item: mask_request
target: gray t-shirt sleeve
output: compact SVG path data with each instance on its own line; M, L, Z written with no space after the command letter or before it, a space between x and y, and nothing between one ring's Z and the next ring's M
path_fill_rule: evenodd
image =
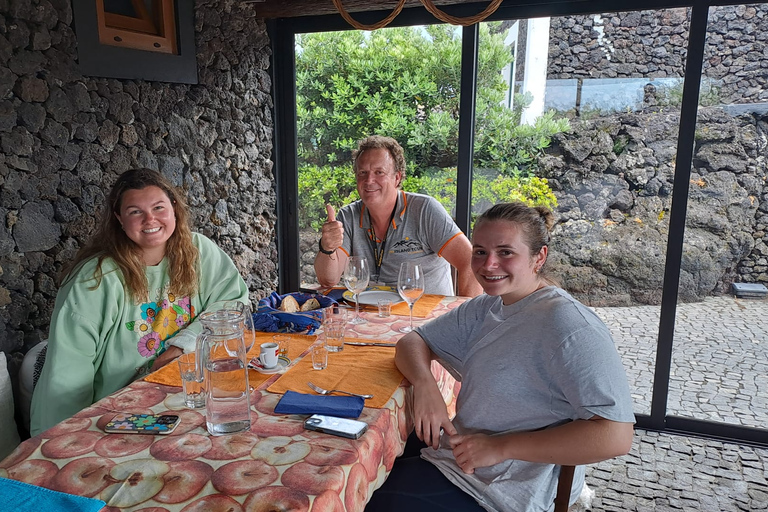
M427 240L430 248L434 252L439 254L447 242L461 232L461 231L442 205L435 199L428 195L420 216L421 220L420 224L423 239Z
M472 342L477 338L478 331L482 324L482 318L487 311L489 299L494 300L495 298L485 295L481 295L464 303L445 314L417 328L416 330L441 363L457 380L461 382L464 369L464 361Z
M553 352L551 361L553 389L561 390L562 399L571 404L580 419L588 419L595 415L618 422L634 422L630 392L622 362L607 328L592 324L571 333Z

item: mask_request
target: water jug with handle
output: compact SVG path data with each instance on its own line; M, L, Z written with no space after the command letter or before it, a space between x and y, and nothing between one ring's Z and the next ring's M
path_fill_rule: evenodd
M198 317L204 329L197 339L197 380L202 382L205 394L206 424L208 432L212 435L223 435L250 430L250 390L248 378L244 332L245 323L243 317L247 308L241 307L234 307L230 309L217 309L203 313Z

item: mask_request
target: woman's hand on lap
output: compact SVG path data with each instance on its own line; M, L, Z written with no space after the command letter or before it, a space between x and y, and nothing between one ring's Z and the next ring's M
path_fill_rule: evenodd
M435 449L439 447L440 442L441 428L447 435L452 435L456 434L456 430L450 420L445 403L435 385L434 390L430 389L420 389L414 386L414 424L416 435L428 445Z
M497 438L484 434L470 434L466 435L455 435L450 437L449 441L456 461L459 466L465 473L470 474L474 472L475 468L492 466L504 460Z

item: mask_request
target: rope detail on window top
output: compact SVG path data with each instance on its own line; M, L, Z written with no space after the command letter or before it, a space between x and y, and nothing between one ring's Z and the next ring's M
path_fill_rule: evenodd
M374 30L385 27L394 20L401 11L405 3L405 0L400 0L398 4L392 12L385 18L374 24L366 25L360 23L354 20L344 8L341 0L332 0L335 6L343 18L345 20L354 28L360 30Z
M469 26L483 21L497 10L503 0L492 0L486 9L477 15L461 18L449 15L437 8L431 0L420 0L424 6L433 16L439 20L452 25ZM354 20L344 8L341 0L332 0L340 15L354 28L360 30L374 30L385 27L393 21L401 11L405 3L405 0L400 0L398 4L395 8L387 17L376 23L368 25L362 24Z
M426 9L436 18L448 24L466 26L481 22L496 11L502 2L504 0L492 0L486 9L482 12L473 16L469 16L465 18L461 18L449 15L440 10L433 4L432 0L420 0Z

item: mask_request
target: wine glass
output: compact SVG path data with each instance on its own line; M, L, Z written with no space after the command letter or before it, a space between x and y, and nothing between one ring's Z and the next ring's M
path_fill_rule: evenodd
M370 271L368 262L366 258L359 256L349 256L343 276L345 286L350 292L354 294L356 306L354 318L349 323L356 324L364 323L366 320L361 317L359 311L359 293L363 291L367 288L369 281Z
M413 304L424 294L425 288L425 281L421 265L411 262L403 262L400 267L398 278L398 292L404 301L408 303L410 314L410 326L401 328L399 331L407 334L413 330Z

